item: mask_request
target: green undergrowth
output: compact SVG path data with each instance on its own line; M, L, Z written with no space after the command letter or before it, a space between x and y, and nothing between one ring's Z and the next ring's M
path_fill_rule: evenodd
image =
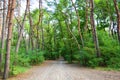
M18 66L13 66L10 72L11 75L16 75L26 72L30 67Z
M94 69L107 71L120 71L120 68L115 68L103 67L95 67Z
M96 52L95 50L93 41L92 36L90 38L90 35L84 35L86 43L85 41L85 47L81 48L80 50L74 49L74 46L73 49L72 53L68 50L69 51L65 54L64 55L65 60L69 61L68 62L68 63L72 63L72 61L78 61L78 64L79 62L81 66L89 67L93 68L100 67L106 67L102 69L115 70L119 70L120 68L120 47L117 41L115 41L117 40L110 37L109 36L106 32L102 31L99 31L98 35L100 50L101 56L99 57L97 57ZM63 50L65 51L64 48Z

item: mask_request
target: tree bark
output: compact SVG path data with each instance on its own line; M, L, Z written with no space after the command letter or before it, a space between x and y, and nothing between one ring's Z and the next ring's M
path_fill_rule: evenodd
M3 31L2 30L2 10L0 10L0 33ZM2 1L0 1L0 9L2 9ZM1 33L0 35L0 39L1 37Z
M17 9L16 7L17 11L17 17L16 17L19 23L21 22L20 16L21 10L20 11L21 4L21 0L17 0ZM17 24L18 34L20 34L20 29L21 31L20 27L21 29L20 25Z
M5 12L6 0L4 0L3 3L3 8L4 8L3 12L3 16L2 27L2 31L1 36L2 34L1 42L1 46L0 59L0 72L2 68L1 69L2 63L3 58L2 60L4 48L5 40L5 15L6 17Z
M83 48L84 46L84 44L83 37L81 33L80 23L80 19L79 12L78 12L76 7L74 3L73 4L73 0L71 0L73 6L75 10L78 22L78 32L81 40L82 46Z
M10 65L10 49L11 49L11 38L12 38L12 24L14 23L12 22L13 21L13 17L14 17L14 8L15 8L16 0L9 0L8 2L9 2L9 6L8 6L9 7L8 9L10 9L10 13L8 12L8 14L10 14L10 17L9 17L9 23L8 23L8 35L7 35L6 55L5 56L4 74L3 74L3 78L5 80L8 78L8 75L9 75L9 65ZM9 10L8 10L9 11Z
M91 21L91 25L92 29L93 38L95 46L96 52L97 57L100 57L101 54L100 53L99 44L96 30L94 19L94 0L90 0L91 13L90 17Z
M119 8L117 4L117 0L113 0L116 12L117 16L117 31L119 43L120 43L120 13Z
M24 26L27 14L29 4L28 6L29 2L28 4L28 0L27 0L26 5L25 13L24 16L21 27L20 32L17 43L15 52L18 53L19 47L20 47L20 43L22 38L22 35L24 31Z
M70 28L70 26L67 19L66 21L65 19L65 23L68 29L68 30L72 36L75 41L77 45L79 50L80 50L80 46L77 39L73 33L72 32ZM64 14L67 16L65 13Z
M28 3L29 7L28 5L29 18L30 29L29 36L29 48L32 47L32 51L34 49L33 36L33 23L32 18L30 12L30 0L28 0Z
M88 6L89 8L88 4L89 6L89 2L90 1L86 0L86 4L85 15L85 24L84 29L86 33L88 30L88 18L89 20L88 15Z
M0 32L3 32L1 30L3 29L2 26L2 10L0 10L0 28ZM2 49L1 48L0 56L0 71L1 73L2 61ZM0 1L0 9L2 9L2 1ZM2 41L2 39L1 41L0 49L2 46ZM1 38L2 34L0 34L0 39L1 39L3 38Z

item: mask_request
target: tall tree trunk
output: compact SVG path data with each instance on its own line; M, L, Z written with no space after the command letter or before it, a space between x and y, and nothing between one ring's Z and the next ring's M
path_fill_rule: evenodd
M2 10L0 10L0 32L2 31ZM0 56L0 71L1 73L2 61L2 51L1 49ZM0 9L2 9L2 1L0 1ZM1 42L0 49L2 46L2 40L0 42ZM0 33L0 39L3 39L1 38L2 34Z
M83 37L81 33L80 23L80 19L79 12L78 12L76 7L74 3L73 4L73 0L71 0L73 6L75 10L78 22L78 32L81 40L82 46L83 48L84 46L84 44Z
M90 1L86 0L86 4L85 15L85 24L84 29L86 33L88 30L88 6L89 8L88 4L89 6L89 2Z
M43 29L44 31L42 24L42 19L41 21L41 25L42 37L42 50L44 50L44 32Z
M90 17L91 21L91 25L92 29L93 38L95 46L96 52L97 57L100 57L101 54L100 53L99 44L96 30L94 19L94 0L90 0L91 13Z
M10 0L9 1L8 0L9 4L8 8L9 7L8 9L10 9L10 15L9 19L8 30L7 41L6 50L5 61L4 70L3 79L6 80L8 77L9 72L10 58L10 53L11 45L12 31L12 27L13 21L12 23L14 15L14 10L16 2L16 0Z
M0 72L2 68L1 69L2 63L2 57L4 49L5 39L5 15L6 17L5 12L6 0L3 0L3 10L4 8L3 13L3 18L2 27L2 31L1 36L2 34L1 42L1 46L0 59Z
M41 26L41 32L42 31L43 31L42 28L43 30L42 23L42 13L43 15L42 10L42 0L39 0L39 18L37 26L37 49L41 48L40 47L40 43L39 34L40 36L39 31L40 30L39 26ZM42 37L43 39L43 36ZM42 47L43 47L43 46L42 45ZM43 33L43 32L42 32L42 33Z
M0 10L0 38L1 38L2 26L2 10ZM2 1L0 1L0 9L2 9Z
M119 43L120 43L120 13L119 8L117 4L117 0L113 0L116 12L117 16L117 30Z
M17 11L17 19L20 24L20 19L21 21L20 17L21 9L20 11L21 4L21 0L17 0L17 9L16 7ZM19 24L17 24L18 34L20 34L20 28L21 28Z
M33 36L33 23L32 18L30 12L30 0L28 0L28 3L29 7L28 5L29 18L30 29L29 36L29 48L32 47L32 51L34 49Z
M110 3L109 0L106 0L108 10L108 14L110 18L109 31L109 35L112 36L111 34L112 32L111 27L112 29L112 20L111 11L109 3Z
M23 21L21 27L20 32L17 43L16 48L16 50L15 50L17 54L20 46L20 44L22 37L22 36L24 29L24 24L26 19L28 8L29 4L28 6L29 2L28 4L28 0L27 0L26 5L25 13L24 16Z
M42 0L39 0L39 6L40 12L39 13L39 17L41 28L42 34L41 32L42 36L42 50L44 50L44 33L42 23L43 12L42 7Z

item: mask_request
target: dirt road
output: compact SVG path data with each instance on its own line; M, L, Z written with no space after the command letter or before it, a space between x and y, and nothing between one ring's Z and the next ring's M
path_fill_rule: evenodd
M120 80L120 72L108 71L103 71L91 69L81 68L81 67L74 64L68 64L64 61L62 60L58 60L60 61L47 61L43 64L40 66L35 66L32 68L27 72L17 76L9 79L10 80Z

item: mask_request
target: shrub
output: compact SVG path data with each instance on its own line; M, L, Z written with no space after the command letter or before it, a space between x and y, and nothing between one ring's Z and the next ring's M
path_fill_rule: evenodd
M79 51L75 52L74 57L75 59L81 63L81 65L85 66L89 66L88 63L89 65L89 60L90 60L95 57L95 53L94 55L93 52L94 50L91 48L86 47L84 48Z
M72 60L71 55L67 54L66 56L65 54L65 59L69 62L67 63L72 63Z
M90 60L89 61L89 66L94 68L95 67L101 66L99 65L102 63L103 59L101 58L94 58Z
M19 66L12 66L10 73L12 75L16 75L24 72L29 69L27 67Z
M55 60L59 58L59 53L57 52L53 52L52 51L51 56L52 54L51 59Z
M30 57L29 63L32 64L38 64L43 62L44 60L43 52L41 51L42 52L38 52L34 51L34 53L30 53L32 52L28 53L29 59Z
M111 58L108 62L108 67L113 68L120 68L120 56L119 58L117 57L113 57L115 58Z

